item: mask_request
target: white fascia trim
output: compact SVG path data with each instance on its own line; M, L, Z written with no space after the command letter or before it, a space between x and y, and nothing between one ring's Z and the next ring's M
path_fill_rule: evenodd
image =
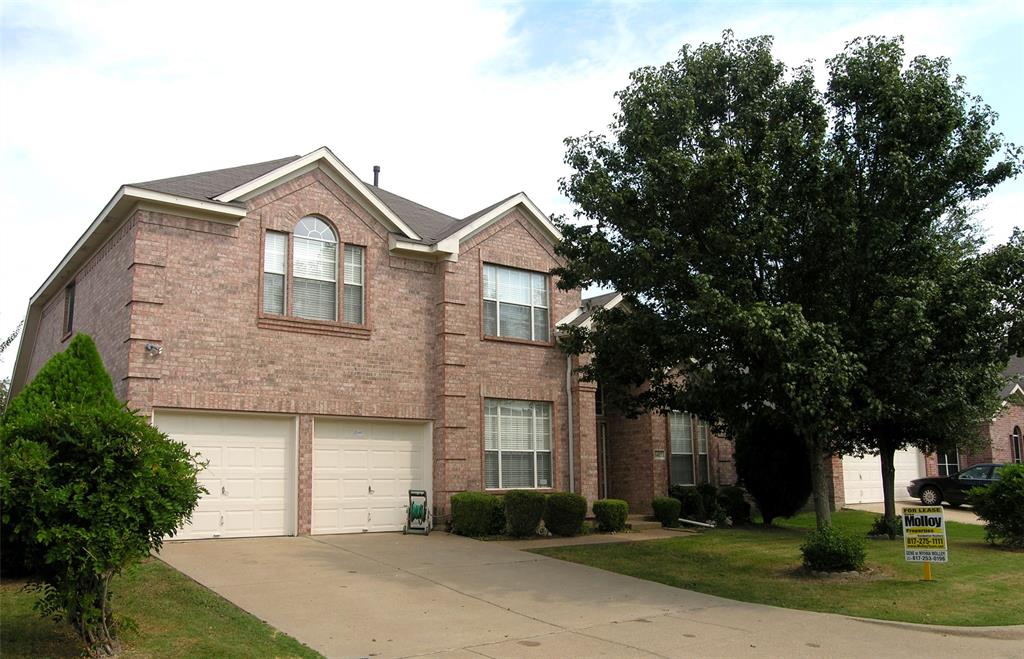
M556 322L556 327L560 325L564 325L570 323L578 317L583 313L583 309L580 307L578 307L569 314L563 318Z
M623 296L620 292L600 308L607 310L614 308L623 301ZM593 317L591 317L581 323L581 327L588 328L592 327Z
M389 250L397 253L430 258L434 259L439 258L446 260L457 261L459 253L459 242L450 237L433 244L426 244L408 241L391 234L389 238Z
M318 161L323 161L330 165L345 182L361 195L372 208L408 238L412 240L421 240L420 236L403 221L388 207L339 159L325 146L246 183L221 194L214 200L222 202L230 202L250 198L263 189L296 172Z
M1020 384L1016 384L1012 390L1010 392L1007 397L1011 396L1017 393L1019 393L1024 394L1024 389Z
M562 235L550 220L529 198L525 193L520 192L454 234L451 237L461 241L474 234L501 217L517 206L521 205L527 210L529 215L547 234L554 243L561 242Z

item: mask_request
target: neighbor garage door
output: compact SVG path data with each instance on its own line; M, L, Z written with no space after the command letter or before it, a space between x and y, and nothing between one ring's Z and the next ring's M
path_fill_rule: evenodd
M174 538L182 539L292 535L295 523L295 417L171 411L155 411L154 424L173 438L184 443L208 463L198 479L208 491L202 498L189 523Z
M845 502L849 504L882 502L884 500L881 476L880 457L868 455L861 458L846 456L842 459L843 469ZM924 475L924 458L916 448L896 452L894 457L895 475L895 500L908 500L907 486L910 481Z
M430 454L430 426L423 422L402 422L356 419L315 419L313 444L312 533L319 534L402 530L406 517L409 489L430 490L431 469Z

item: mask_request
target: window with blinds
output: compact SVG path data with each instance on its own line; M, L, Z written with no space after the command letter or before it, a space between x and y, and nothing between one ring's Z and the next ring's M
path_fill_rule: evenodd
M692 416L697 430L697 461L699 482L704 483L709 482L709 431L707 422L695 416Z
M265 313L283 315L285 311L288 235L284 233L271 231L266 233L264 244L263 310Z
M671 483L675 485L694 485L694 451L693 432L690 415L677 412L669 412L670 447L671 451L670 472Z
M548 341L550 337L548 278L545 274L485 264L483 275L484 335L540 341Z
M299 221L293 233L292 288L292 312L296 317L332 321L337 319L337 294L338 250L337 239L332 229L323 221L314 217L306 217Z
M551 403L493 399L485 399L485 487L489 489L532 488L552 488L552 440Z
M344 322L362 324L364 320L364 273L365 251L363 247L352 245L345 245L344 252L344 275L343 306Z

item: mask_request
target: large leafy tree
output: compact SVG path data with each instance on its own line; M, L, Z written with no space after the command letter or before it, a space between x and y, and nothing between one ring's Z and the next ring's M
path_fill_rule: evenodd
M979 253L981 241L971 220L973 204L1019 170L1019 151L1011 146L1004 149L991 109L965 91L963 78L951 76L946 58L915 57L906 65L901 39L868 38L855 40L828 62L829 82L825 98L833 119L826 147L826 206L833 225L841 232L831 250L834 266L828 287L841 302L832 314L846 345L864 366L856 392L857 439L864 450L880 454L886 517L894 517L894 453L909 445L928 451L967 444L979 437L978 424L999 409L1000 372L1020 342L1009 333L1016 305L1010 298L1022 288L1020 238L988 254Z
M597 315L593 331L571 330L568 349L595 353L587 374L626 392L633 409L684 408L714 419L719 428L737 435L751 419L767 414L783 415L811 453L812 479L819 526L829 522L828 489L824 466L830 454L877 450L883 441L900 446L910 439L931 447L945 443L991 409L999 361L1006 351L1007 303L994 305L1007 283L992 275L1007 261L979 255L968 206L1017 169L1014 151L992 168L987 163L1002 145L991 131L994 115L948 77L946 61L917 59L904 72L900 41L858 41L829 63L831 81L826 95L818 94L808 68L788 69L771 56L769 37L736 41L728 32L721 43L684 48L675 62L634 72L608 138L592 135L568 140L567 163L574 169L562 187L577 207L577 223L563 221L561 286L610 285L625 294L629 307ZM874 89L880 76L890 89Z
M618 94L621 108L611 127L612 138L594 135L567 140L567 162L574 171L561 185L576 207L578 222L560 221L565 239L558 248L569 264L558 271L561 286L610 285L625 295L629 306L595 316L595 331L572 330L567 348L595 354L586 372L613 390L634 392L622 402L636 409L687 409L712 420L720 430L738 435L752 418L782 414L810 452L816 512L822 525L831 519L824 462L831 453L843 450L854 402L849 393L861 368L821 309L832 306L818 297L817 281L830 263L821 249L832 240L832 229L822 221L823 153L828 119L809 68L788 69L772 56L770 37L736 40L727 32L722 42L683 49L674 62L633 72L630 85Z

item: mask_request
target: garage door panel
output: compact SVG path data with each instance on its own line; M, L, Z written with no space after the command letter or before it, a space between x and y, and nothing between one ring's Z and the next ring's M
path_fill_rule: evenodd
M408 489L428 489L429 483L423 463L428 455L424 448L430 439L429 426L425 424L410 424L365 420L318 420L314 425L314 533L333 533L401 530L405 522ZM331 516L328 511L333 508L338 514Z
M878 456L867 455L859 458L848 456L843 457L844 497L847 504L883 502L884 498L882 485L880 460ZM923 462L920 452L916 449L907 449L902 451L897 451L894 457L895 477L894 493L897 500L907 499L906 488L910 481L923 476Z
M173 438L186 444L189 450L200 453L200 459L208 463L197 479L210 492L201 498L191 523L181 530L177 538L243 537L291 534L294 527L294 446L295 417L284 417L157 410L154 416L155 424Z

